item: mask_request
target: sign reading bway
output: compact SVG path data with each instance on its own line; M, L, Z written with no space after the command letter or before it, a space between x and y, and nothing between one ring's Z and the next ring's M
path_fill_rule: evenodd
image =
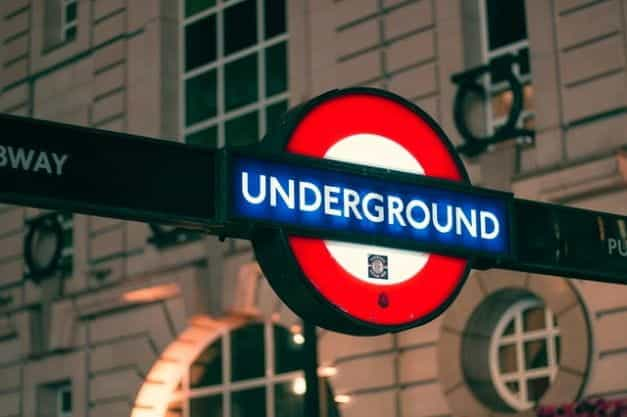
M11 203L193 228L222 236L250 239L263 272L281 299L306 321L340 332L368 335L401 330L429 322L447 308L460 290L471 268L502 268L621 283L627 278L627 217L516 199L511 194L471 186L463 164L445 134L426 113L398 96L375 89L357 88L333 91L309 101L287 113L280 124L255 146L218 150L0 114L0 202Z

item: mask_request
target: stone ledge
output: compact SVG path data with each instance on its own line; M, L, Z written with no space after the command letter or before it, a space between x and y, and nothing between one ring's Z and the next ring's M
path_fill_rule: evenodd
M512 185L512 190L517 196L537 200L556 202L568 202L605 191L616 189L627 188L627 151L622 148L604 156L592 159L588 159L578 162L566 167L558 167L550 171L545 171L522 178L515 179Z

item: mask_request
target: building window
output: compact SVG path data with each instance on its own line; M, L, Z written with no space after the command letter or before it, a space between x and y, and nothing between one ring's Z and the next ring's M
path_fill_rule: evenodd
M495 0L480 0L480 14L483 22L482 29L482 57L484 63L490 63L508 53L519 57L519 61L514 66L513 71L523 85L524 100L522 112L518 122L519 126L529 129L534 129L533 96L533 88L531 84L531 75L525 13L524 0L513 0L506 2ZM512 104L512 92L508 89L508 85L500 75L492 73L483 80L490 97L489 104L486 109L488 134L493 134L496 129L505 123ZM530 138L517 138L520 144L529 143Z
M213 0L185 0L182 12L183 19L182 30L182 106L183 110L182 131L186 142L214 147L255 143L288 107L287 45L288 41L285 0L234 0L217 2Z
M558 370L559 354L559 331L554 314L536 298L532 298L519 301L506 311L497 324L490 342L490 373L497 392L504 401L512 408L516 410L524 410L532 408L540 399L555 378Z
M72 385L70 381L49 383L39 386L38 393L38 399L37 403L38 407L38 417L71 417L72 415L73 402L72 395Z
M481 301L468 320L462 338L462 359L461 363L466 384L476 399L495 412L508 413L532 409L535 406L557 378L559 369L560 341L561 337L555 315L538 296L523 288L513 287L496 291Z
M78 26L78 0L46 0L44 3L44 38L43 47L45 53L53 50L75 40L77 36Z
M63 42L68 42L73 40L76 38L77 30L77 16L78 0L62 0L63 3L61 9L61 38Z
M289 330L271 323L255 323L235 330L226 334L206 348L192 364L185 375L169 406L168 415L173 416L206 417L295 417L304 416L304 395L307 389L302 368L304 360L303 355L304 338L298 324ZM330 401L328 405L329 417L338 417L334 401ZM325 398L334 398L331 394Z
M61 386L57 391L57 417L72 417L72 395L71 386L69 383Z

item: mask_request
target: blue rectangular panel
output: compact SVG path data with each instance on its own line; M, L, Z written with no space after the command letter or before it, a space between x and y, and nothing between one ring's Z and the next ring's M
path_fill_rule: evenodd
M230 170L232 196L230 202L231 213L236 218L267 222L297 229L313 231L322 238L328 237L328 232L370 236L399 243L399 248L417 243L454 249L461 253L477 253L492 256L505 256L509 254L509 228L507 212L508 198L481 193L453 191L430 185L421 185L303 166L292 163L272 162L234 155Z

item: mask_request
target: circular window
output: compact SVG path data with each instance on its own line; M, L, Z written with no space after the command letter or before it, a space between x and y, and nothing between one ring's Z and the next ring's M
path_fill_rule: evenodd
M527 410L533 407L547 391L559 370L559 331L555 316L540 298L528 291L521 289L507 289L493 294L485 299L471 315L462 339L462 363L465 378L469 388L482 403L493 410L503 412L513 412Z
M489 357L490 375L497 393L507 405L516 410L525 410L534 406L547 390L557 374L559 358L559 329L554 315L538 298L528 298L514 303L502 316L498 322L490 340Z
M498 270L475 272L468 280L459 297L445 313L438 342L438 360L439 378L453 417L484 417L491 414L529 416L537 404L558 404L576 400L581 397L588 374L591 357L591 338L588 314L573 283L568 279Z

